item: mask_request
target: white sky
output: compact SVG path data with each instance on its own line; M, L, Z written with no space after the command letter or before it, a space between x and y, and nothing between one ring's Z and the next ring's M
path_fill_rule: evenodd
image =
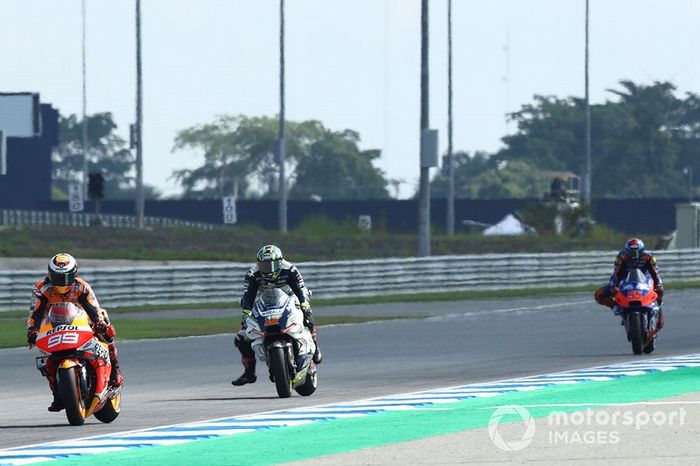
M391 178L403 179L401 197L411 195L418 177L420 37L420 0L286 0L287 116L289 120L317 119L334 130L348 128L360 131L363 149L381 148L383 156L377 164ZM278 111L278 0L142 0L144 89L144 179L168 195L180 190L169 177L174 169L201 165L202 158L190 153L171 152L176 130L208 122L221 113L274 116ZM453 22L455 150L497 150L507 130L504 114L532 101L532 95L583 96L584 0L453 0ZM700 0L591 0L591 97L593 104L611 97L606 91L623 78L647 84L655 80L671 80L683 92L700 92ZM0 0L0 92L39 91L43 102L52 103L64 115L81 112L81 0ZM88 113L113 111L122 137L128 140L128 124L135 120L134 0L88 1ZM430 0L430 54L430 124L440 131L440 152L446 150L447 92L446 0Z

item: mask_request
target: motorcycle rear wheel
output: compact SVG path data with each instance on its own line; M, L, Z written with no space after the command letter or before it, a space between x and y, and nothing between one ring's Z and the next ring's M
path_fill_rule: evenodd
M86 410L82 396L81 396L78 370L76 366L58 370L58 388L63 399L67 418L70 424L76 426L84 424Z
M630 339L632 347L633 353L637 355L642 354L644 338L641 321L641 315L632 313L627 318L627 325L628 335Z
M291 396L292 385L287 364L287 360L284 349L278 346L273 346L269 351L268 355L271 373L274 379L278 395L281 398L287 398Z

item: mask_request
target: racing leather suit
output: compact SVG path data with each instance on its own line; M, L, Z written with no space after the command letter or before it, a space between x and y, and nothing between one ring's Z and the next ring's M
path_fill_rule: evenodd
M309 298L310 294L304 283L303 277L295 265L285 260L281 260L279 272L272 278L265 277L256 264L245 274L243 294L241 301L241 306L243 310L242 323L242 330L235 335L234 343L241 353L241 360L245 370L252 382L256 378L254 377L256 358L250 342L244 335L245 318L250 312L258 293L267 289L280 288L289 295L294 294L298 299L304 315L304 326L308 328L317 347L316 361L320 364L320 359L315 326Z
M87 313L93 325L101 322L108 331L96 335L108 344L109 354L112 366L111 383L118 386L122 384L123 380L119 369L118 354L114 337L114 330L110 323L107 311L101 308L91 287L86 281L78 277L65 294L58 293L54 288L48 276L34 284L31 298L30 313L26 323L26 330L29 335L38 331L47 309L54 303L70 302L80 305ZM48 380L52 392L56 397L56 368L54 362L48 359L45 369L42 373Z

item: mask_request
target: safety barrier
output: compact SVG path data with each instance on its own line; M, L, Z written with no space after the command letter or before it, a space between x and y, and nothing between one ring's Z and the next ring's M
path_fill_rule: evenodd
M136 216L130 215L79 213L55 211L15 210L4 209L0 211L0 225L11 226L63 226L82 227L98 225L120 228L135 228L137 224ZM144 227L184 227L210 230L225 227L220 225L169 218L144 216Z
M306 262L297 264L315 298L334 298L470 290L509 290L536 287L569 287L604 284L610 276L615 251L574 253L455 255L424 258L383 259L327 262ZM242 292L243 276L251 264L237 263L224 263L213 265L140 266L125 268L81 268L81 276L91 283L102 305L106 307L151 304L180 304L210 302L230 302L232 306L236 306ZM28 308L31 286L44 274L42 270L20 270L16 271L0 271L0 310ZM666 282L700 280L700 251L695 250L660 251L657 257Z

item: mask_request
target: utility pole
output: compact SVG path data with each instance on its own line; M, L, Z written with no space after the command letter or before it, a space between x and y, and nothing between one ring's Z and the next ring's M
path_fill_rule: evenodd
M143 174L143 156L142 145L143 141L142 120L142 102L143 98L142 85L142 64L141 41L141 0L136 0L136 71L137 75L136 92L136 134L137 138L136 143L136 206L137 228L144 229L144 207L145 201L144 197Z
M279 167L278 207L279 225L280 232L284 234L287 233L287 198L286 185L285 162L286 149L285 132L285 52L284 44L285 26L285 19L284 0L280 0L280 35L279 39L280 55L280 101L279 124L279 136L277 156Z
M421 79L420 83L421 89L421 105L420 128L421 152L420 177L419 216L419 256L422 257L430 256L430 197L429 174L429 167L423 163L423 141L429 126L429 44L428 36L429 26L428 0L421 0Z
M447 157L448 169L447 173L448 177L447 182L447 209L446 230L447 236L453 236L455 232L455 207L454 178L453 141L453 108L452 53L452 0L448 0L448 128L448 144Z
M585 160L584 191L584 205L591 205L592 175L591 144L591 119L589 93L589 0L585 0L585 116L586 120L585 137Z
M83 199L87 199L88 189L88 127L86 110L87 106L86 85L86 0L82 0L81 6L82 22L82 144L83 160L82 177Z

